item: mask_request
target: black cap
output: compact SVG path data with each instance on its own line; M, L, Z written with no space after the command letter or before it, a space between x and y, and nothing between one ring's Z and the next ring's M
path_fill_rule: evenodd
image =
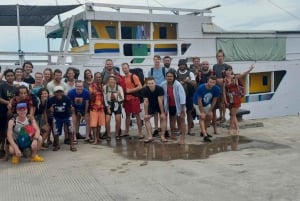
M187 62L186 59L180 59L178 62L178 66L183 65L187 66Z

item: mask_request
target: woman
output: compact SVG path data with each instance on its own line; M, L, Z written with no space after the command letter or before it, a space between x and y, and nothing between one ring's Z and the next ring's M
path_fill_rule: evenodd
M92 73L90 69L86 69L84 72L84 88L89 89L90 84L93 82L93 77Z
M89 86L90 98L90 103L89 107L90 113L90 126L94 136L94 140L93 144L97 144L99 139L99 135L101 128L101 126L105 126L104 101L103 103L103 89L101 73L97 71L94 75L94 82ZM89 140L89 136L87 133L85 141L88 142Z
M224 90L223 96L226 107L229 108L230 112L230 122L229 129L228 133L231 135L234 129L235 130L236 130L235 134L238 134L239 132L238 122L236 116L237 112L241 105L241 95L239 91L239 85L240 79L244 77L251 72L251 71L254 67L255 66L251 65L248 70L243 73L239 75L234 75L231 66L226 66L225 71L225 75L223 87L223 92Z
M76 82L75 76L75 72L73 68L71 67L69 67L66 71L65 76L66 74L66 83L68 88L67 91L71 90L69 89L74 89L75 87L75 80Z
M124 100L124 95L122 87L117 84L117 78L113 75L109 75L107 83L104 87L104 92L105 112L105 125L107 134L107 138L108 142L111 138L111 136L110 129L111 131L110 125L112 113L114 113L115 117L115 132L116 140L120 140L120 132L116 132L120 130L121 126L122 103Z

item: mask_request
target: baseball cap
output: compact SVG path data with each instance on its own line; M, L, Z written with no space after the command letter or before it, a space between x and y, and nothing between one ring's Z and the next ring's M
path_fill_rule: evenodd
M24 102L20 103L19 102L16 106L16 110L17 109L27 108L27 104Z
M54 92L63 91L64 91L64 88L61 86L55 86L53 90Z

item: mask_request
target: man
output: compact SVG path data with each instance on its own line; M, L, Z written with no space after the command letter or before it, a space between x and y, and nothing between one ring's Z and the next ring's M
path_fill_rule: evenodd
M161 57L158 55L154 55L153 61L154 63L154 67L151 68L149 72L148 70L148 77L153 77L155 79L155 83L158 85L160 85L165 79L166 69L165 67L161 67ZM157 113L154 117L155 129L153 135L155 136L159 135L158 122L158 118Z
M28 148L32 149L31 150L31 162L42 162L45 160L37 154L37 152L42 142L42 137L40 134L40 130L34 118L28 118L27 115L28 109L26 103L22 102L23 103L18 103L16 107L17 115L14 119L9 120L8 124L7 133L7 137L9 144L9 153L13 155L12 160L12 164L18 164L22 155L22 151Z
M4 73L4 75L6 82L3 82L0 86L0 114L1 112L0 119L0 138L1 148L0 153L1 151L1 156L7 155L8 153L4 151L4 148L6 136L7 123L9 118L7 114L8 112L8 106L10 99L11 99L15 96L16 90L16 88L13 83L15 79L15 72L11 69L7 69Z
M105 84L106 84L109 76L112 75L118 75L120 74L118 68L113 65L113 63L112 59L106 59L105 63L105 67L102 73L101 72L102 79L102 83Z
M123 104L125 109L126 116L125 127L125 132L123 136L124 137L129 136L129 129L131 117L131 113L135 117L137 121L138 131L138 139L143 139L144 137L142 133L142 123L140 115L141 110L140 105L140 101L139 97L134 96L133 93L138 91L142 89L142 86L138 76L129 72L129 68L130 68L128 63L123 63L122 66L122 70L125 76L125 83L126 87L125 96L125 100Z
M71 117L72 116L74 112L74 108L72 106L70 98L68 96L64 95L64 88L61 86L55 86L53 90L54 92L54 96L49 98L47 105L47 109L51 112L53 113L54 119L53 123L55 128L54 138L53 151L58 151L60 148L59 141L59 137L62 133L62 129L64 124L66 125L67 129L67 133L68 133L71 140L70 141L70 149L72 152L77 151L76 147L75 147L73 139L74 139L74 133L72 128L72 124Z
M193 72L196 77L199 71L200 71L202 67L200 61L200 57L193 57L192 61L193 63L190 67L190 71L191 71Z
M176 139L174 132L175 132L175 125L177 121L177 123L180 130L181 136L180 144L184 144L185 142L185 122L186 98L184 89L180 82L179 83L176 79L176 71L169 70L166 75L166 81L163 82L161 86L164 90L164 109L169 115L170 126L171 132L171 138Z
M90 97L88 89L84 89L83 83L84 82L80 80L76 80L75 83L75 89L71 89L68 93L68 96L71 100L73 107L74 105L75 112L72 114L75 115L71 118L74 120L73 124L75 129L76 134L74 140L79 139L86 139L79 132L80 122L82 117L84 117L86 122L86 134L87 136L90 132L89 119L88 107L89 109L89 103Z
M212 136L207 133L207 128L211 121L213 116L213 110L217 101L217 99L220 95L220 90L218 86L216 86L216 77L211 76L210 78L209 76L207 83L199 86L193 98L193 102L196 112L200 117L199 124L200 122L201 135L205 136L204 137L204 142L210 142L212 141L208 138Z
M35 80L31 75L33 67L33 65L30 61L26 61L26 63L25 61L22 67L24 71L24 77L23 81L29 84L34 84L35 82Z
M187 134L189 135L193 135L195 134L191 132L191 130L193 126L193 119L192 115L193 107L193 97L195 90L196 86L196 82L194 74L189 70L187 68L187 61L184 59L180 59L178 63L177 80L183 85L186 95L186 101L187 119L188 125Z
M164 69L165 67L166 72L170 69L171 65L172 58L169 56L165 56L163 59Z
M66 84L66 83L62 81L62 71L59 69L55 69L53 75L54 77L52 81L51 81L47 84L47 88L49 92L49 95L52 96L54 95L54 87L57 86L61 86L63 89L66 95L67 93L68 88Z
M214 71L217 78L217 84L221 89L221 93L222 93L224 78L224 72L226 67L228 67L228 66L225 62L224 64L225 55L222 49L219 49L216 55L217 62L218 63L213 66L213 71ZM226 122L225 115L226 110L223 97L222 94L219 98L218 103L219 110L220 112L220 117L217 119L222 123Z
M160 86L156 85L155 80L153 77L149 77L147 83L147 87L145 87L144 92L144 103L145 117L144 115L145 124L147 135L147 140L143 141L146 143L152 142L153 141L152 134L152 130L150 120L152 116L156 114L160 114L161 135L161 141L163 142L167 141L165 137L166 125L166 115L164 109L163 101L164 91Z

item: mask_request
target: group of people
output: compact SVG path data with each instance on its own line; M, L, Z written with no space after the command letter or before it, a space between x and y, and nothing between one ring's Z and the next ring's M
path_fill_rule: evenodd
M155 55L153 60L154 65L149 71L144 82L138 75L130 72L130 67L128 63L121 64L121 70L113 64L111 59L106 59L104 70L93 74L89 68L84 70L84 80L78 80L79 70L71 67L66 70L65 74L59 69L54 70L47 68L42 72L37 72L32 76L33 64L28 61L24 63L22 68L10 69L4 71L0 86L0 112L8 115L0 115L0 131L1 153L6 159L11 153L12 157L12 163L17 164L25 149L31 150L31 161L38 162L45 160L36 153L40 149L47 149L49 145L53 145L53 151L58 151L60 147L59 137L64 133L64 144L70 144L70 151L76 151L77 138L96 145L102 139L111 140L111 119L113 114L115 122L115 140L131 135L129 130L132 117L136 118L138 133L137 137L147 143L153 142L153 136L160 136L161 143L170 140L177 140L176 129L180 134L179 144L185 144L185 134L196 135L191 131L194 126L193 117L194 111L198 115L201 133L205 142L211 142L207 129L212 122L214 130L214 134L218 134L216 122L225 120L225 107L230 109L230 122L229 133L238 132L239 128L236 117L236 113L241 104L241 94L239 90L240 79L252 70L253 66L247 71L239 75L234 75L231 66L224 63L224 53L221 49L217 53L217 62L211 70L207 61L200 62L200 57L194 57L192 66L188 67L186 59L179 60L177 69L171 67L172 58L168 56L163 57L163 67L160 55ZM80 134L79 128L83 118L86 124L85 137ZM121 132L121 122L123 107L125 111L125 132ZM216 109L220 109L220 119L216 118ZM146 129L146 136L142 131L143 121ZM101 127L105 127L105 134L100 134ZM154 131L150 119L154 117ZM169 122L170 133L167 130L167 122ZM144 111L143 118L140 112Z

